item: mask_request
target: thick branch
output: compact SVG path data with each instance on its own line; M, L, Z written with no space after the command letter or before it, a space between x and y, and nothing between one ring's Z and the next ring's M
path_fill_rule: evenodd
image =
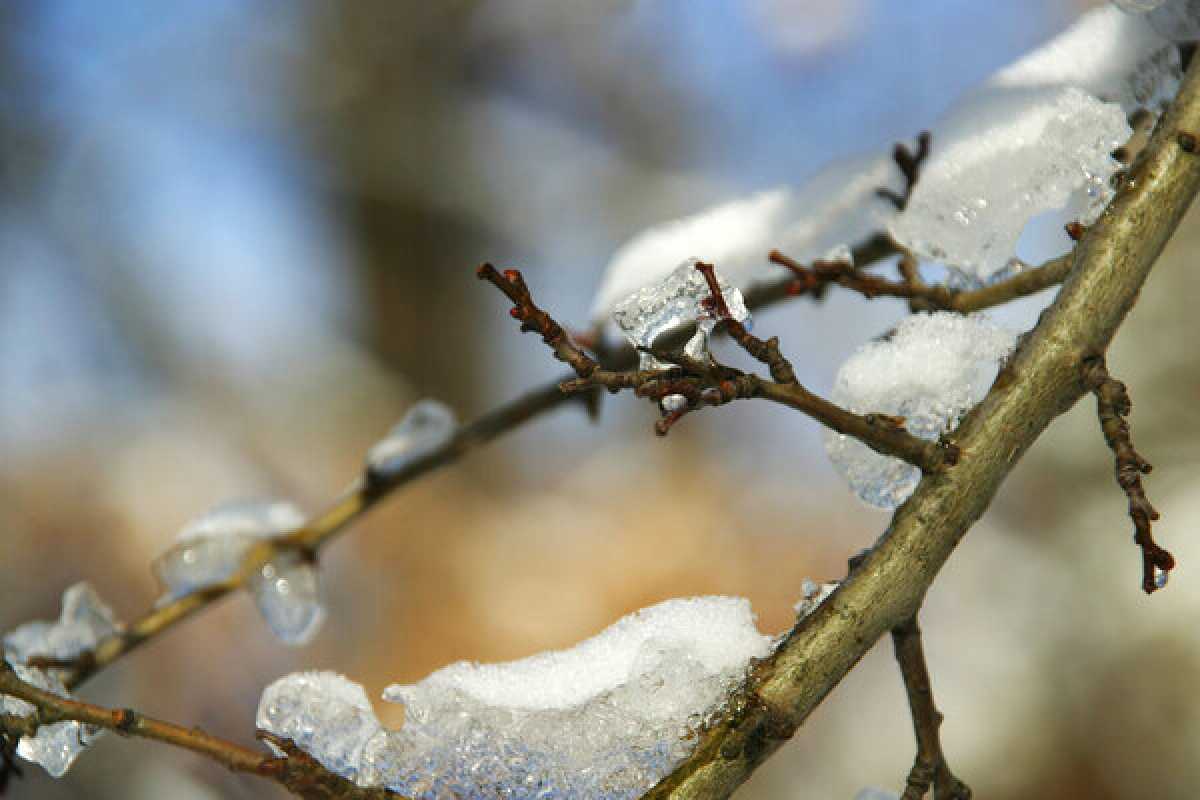
M969 788L951 773L942 749L939 732L943 717L935 705L919 627L915 615L891 630L896 659L904 682L913 722L917 751L901 800L921 800L933 788L934 800L970 800L972 794Z
M676 771L648 793L647 798L682 800L727 797L789 736L881 636L915 614L925 593L963 535L987 508L1009 470L1054 418L1071 408L1087 390L1087 363L1105 352L1158 257L1200 187L1200 157L1181 146L1200 132L1200 70L1192 63L1177 98L1108 210L1084 235L1075 252L1074 265L1059 294L1021 345L982 403L969 413L952 436L962 453L955 469L926 474L910 499L896 512L885 535L836 592L783 639L773 654L755 667L732 711L702 735L694 752Z

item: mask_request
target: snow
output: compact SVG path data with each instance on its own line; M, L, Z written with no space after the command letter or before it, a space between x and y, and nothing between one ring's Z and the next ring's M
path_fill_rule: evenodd
M688 735L720 708L731 690L739 684L751 660L768 654L772 640L758 632L748 600L724 597L673 599L630 615L575 647L502 664L457 663L436 671L415 685L388 687L384 699L405 705L405 726L398 730L382 729L358 686L328 672L287 676L267 689L259 706L259 727L293 739L327 767L363 785L383 786L418 798L635 798L663 777L689 752L695 741Z
M974 282L983 283L1008 266L1027 221L1045 212L1068 207L1072 217L1090 225L1112 197L1109 179L1120 166L1110 153L1132 133L1119 106L1104 103L1076 87L979 92L958 106L942 124L931 155L905 211L894 220L889 231L899 242L922 257L946 263Z
M947 312L915 314L903 320L888 338L866 343L838 371L831 400L857 413L880 413L903 417L909 433L932 441L955 426L963 414L981 400L991 386L1000 365L1015 346L1016 334L997 326L981 315L960 316ZM829 431L825 439L826 450L833 463L859 497L869 505L891 510L907 499L920 479L920 469L903 461L877 453L854 438Z
M809 579L805 579L802 584L802 597L794 606L798 618L802 618L814 612L839 586L839 582L828 582L819 584Z
M708 339L718 320L707 305L711 292L704 276L696 267L697 261L691 259L680 264L660 282L639 289L618 303L613 311L613 319L631 345L640 349L640 369L665 369L670 366L644 350L651 348L660 336L689 323L697 323L697 331L684 347L684 352L693 359L705 361L709 358ZM718 285L731 317L749 326L750 316L740 291L729 284L720 271L715 271Z
M803 262L824 257L833 249L856 243L883 228L896 209L876 193L879 188L903 189L901 175L888 156L874 153L833 163L798 188L780 187L716 205L691 216L650 227L621 246L609 261L593 305L592 318L599 320L609 315L620 301L637 290L663 280L679 263L692 258L715 264L732 284L741 289L780 278L782 272L766 260L771 249L778 249Z
M457 421L454 412L440 401L425 399L414 405L384 439L373 446L368 453L367 462L371 471L379 477L390 477L442 446L453 437L457 429Z
M259 541L276 537L303 527L306 517L294 504L282 501L237 501L221 505L187 524L180 532L175 546L154 561L153 568L164 590L160 605L229 580L236 576L248 552ZM304 645L317 633L324 617L316 565L300 558L297 552L285 551L278 554L248 579L249 588L261 613L275 635L287 645Z
M1157 112L1173 97L1182 75L1179 50L1155 31L1147 17L1127 15L1114 7L1101 7L1083 15L1065 31L993 75L982 87L983 91L998 89L1036 89L1076 87L1104 101L1118 103L1128 115L1141 106Z
M1145 16L1153 28L1161 35L1175 42L1189 42L1200 39L1200 0L1169 0L1150 12Z
M64 593L59 621L53 623L38 621L23 624L3 637L4 657L23 681L63 697L70 697L55 668L45 670L26 666L26 662L37 657L68 660L92 649L101 641L119 630L112 611L86 582L72 585ZM58 777L64 775L77 757L101 732L92 726L72 721L65 721L39 727L35 737L22 737L18 743L17 754L20 758L41 765L51 776ZM36 711L32 705L13 697L0 696L0 713L24 717Z

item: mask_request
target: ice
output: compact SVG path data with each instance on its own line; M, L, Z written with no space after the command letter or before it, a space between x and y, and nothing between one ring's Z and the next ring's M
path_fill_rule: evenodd
M4 657L23 681L63 697L70 697L55 668L42 669L29 667L26 662L37 657L65 661L91 650L102 640L120 630L111 610L87 583L77 583L64 592L59 620L55 623L35 621L20 626L3 637ZM99 729L72 720L39 727L35 737L22 737L18 743L17 754L20 758L40 765L53 777L62 777L79 754L100 734ZM0 696L0 713L24 717L34 712L33 706L16 698Z
M708 359L708 338L718 321L706 302L712 296L705 278L696 267L696 259L690 259L679 265L660 282L640 288L617 304L613 312L613 319L634 348L650 348L660 336L689 323L696 323L697 331L683 348L690 358L703 361ZM750 316L740 291L730 285L718 270L716 274L721 292L732 318L749 325ZM649 353L640 351L640 369L664 369L670 366Z
M1169 0L1145 16L1151 26L1161 35L1175 42L1189 42L1200 39L1200 0Z
M249 550L260 540L276 537L303 527L306 517L294 504L281 501L237 501L222 505L187 524L179 534L177 544L154 562L154 569L164 589L160 604L230 580L237 574ZM304 645L315 635L324 618L316 566L294 551L281 551L249 578L249 588L261 613L279 639L289 645Z
M256 724L258 728L294 742L297 746L316 757L329 770L351 780L358 780L364 749L371 738L383 732L383 728L376 716L362 687L333 671L293 673L272 683L262 694L257 711Z
M1113 0L1114 4L1125 11L1133 13L1144 13L1156 9L1164 4L1167 0Z
M837 589L840 584L836 581L819 584L809 579L805 579L802 583L802 597L794 606L798 618L802 618L812 613Z
M326 766L364 786L386 786L410 797L526 800L636 798L665 775L694 747L693 731L722 706L753 658L767 656L772 640L758 632L749 604L744 598L706 597L671 600L629 615L576 647L502 664L458 663L439 670L415 685L388 687L384 699L405 705L405 725L397 731L381 728L359 687L329 672L287 676L267 689L259 706L258 726L294 740Z
M102 640L119 630L113 612L101 599L89 584L80 582L64 591L59 621L53 623L38 621L23 624L3 637L4 650L9 661L23 663L37 657L66 661L93 648Z
M1101 7L1083 15L1065 31L993 75L984 85L983 90L1012 89L1079 88L1104 101L1118 103L1127 114L1142 106L1157 113L1173 96L1183 75L1178 50L1155 31L1153 18L1166 10L1148 16L1132 16L1112 7Z
M176 546L155 561L154 569L166 591L165 600L178 598L200 589L229 580L236 574L247 551L260 539L274 537L303 526L306 517L292 503L279 501L235 501L220 505L204 515L188 523L178 534Z
M688 404L688 400L684 395L678 394L672 394L663 397L660 402L662 409L666 412L671 413L681 411L687 408Z
M932 441L956 425L959 419L988 392L999 366L1015 346L1015 334L990 322L982 315L961 316L947 312L911 315L900 323L890 337L864 344L838 371L831 400L857 413L881 413L905 418L905 428L914 435ZM898 459L878 454L856 439L830 431L826 436L826 450L834 465L864 502L882 509L894 509L910 495L920 478L920 469Z
M373 446L368 453L367 462L371 471L380 477L388 477L393 475L442 446L453 437L457 428L457 422L454 412L440 401L425 399L414 405L384 439Z
M855 800L900 800L899 794L880 789L867 787L861 790L855 795Z
M902 178L883 147L879 152L833 163L797 188L781 187L717 205L692 216L650 227L621 246L609 261L593 305L593 318L601 320L611 313L618 303L635 291L664 279L678 264L691 257L718 265L731 284L743 290L757 283L780 279L782 272L766 260L771 249L779 249L804 262L819 258L836 246L859 241L884 228L896 209L876 193L878 188L902 189Z
M274 634L286 644L297 646L307 644L318 632L325 617L317 570L315 565L303 559L298 552L283 552L262 567L250 578L250 588L258 608Z
M1110 177L1120 166L1110 153L1132 133L1119 106L1105 103L1074 87L993 91L976 94L958 107L942 125L932 153L905 211L894 220L890 229L896 240L923 257L945 263L976 282L984 282L1007 266L1028 220L1045 212L1066 207L1071 217L1090 225L1111 199Z

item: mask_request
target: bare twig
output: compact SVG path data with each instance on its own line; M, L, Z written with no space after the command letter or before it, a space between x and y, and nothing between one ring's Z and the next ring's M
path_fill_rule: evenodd
M1106 442L1114 455L1116 481L1128 497L1128 513L1135 526L1134 542L1142 549L1143 573L1142 586L1147 595L1165 586L1171 569L1176 565L1173 556L1155 542L1151 525L1160 515L1147 498L1142 482L1142 475L1151 472L1152 466L1134 448L1126 418L1131 412L1132 404L1125 384L1111 377L1102 356L1089 360L1086 378L1089 388L1096 397L1098 418Z
M942 749L939 732L943 717L935 705L919 627L915 615L891 630L896 659L904 682L913 722L917 751L901 800L922 800L932 787L934 800L971 800L971 790L951 773Z
M976 290L953 290L941 285L928 285L909 276L903 281L894 281L867 273L849 263L837 261L816 261L807 266L777 251L772 251L768 257L771 261L789 270L793 277L790 291L795 294L818 294L831 284L856 292L868 298L887 296L918 302L921 310L944 310L967 313L999 305L1061 283L1070 270L1073 259L1070 253L1047 262L1043 265L1026 269L994 284Z
M893 148L893 159L905 179L905 187L902 193L898 194L890 189L886 188L877 189L877 194L893 203L898 210L903 211L906 207L915 186L919 179L920 169L930 153L931 135L928 131L922 131L917 138L917 148L915 152L911 151L905 143L897 143Z
M206 733L197 728L189 728L149 717L131 709L112 709L59 696L22 681L6 660L0 659L0 694L17 698L35 706L35 712L27 717L0 716L0 727L5 739L14 743L22 736L34 736L40 727L68 720L89 724L123 736L152 740L202 755L234 772L250 774L274 780L297 796L309 800L378 800L401 796L381 789L362 789L351 782L329 772L312 758L292 746L282 747L287 757L276 758ZM263 736L278 745L280 740L269 735Z

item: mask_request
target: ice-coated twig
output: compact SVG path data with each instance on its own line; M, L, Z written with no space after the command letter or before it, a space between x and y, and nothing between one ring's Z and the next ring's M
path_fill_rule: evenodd
M1141 548L1143 565L1142 589L1148 594L1165 587L1170 571L1175 565L1174 556L1154 541L1152 524L1160 515L1147 498L1142 482L1142 475L1151 472L1152 466L1134 448L1126 417L1131 413L1132 403L1125 384L1111 377L1102 356L1088 361L1086 368L1086 381L1097 402L1097 416L1106 442L1114 455L1115 474L1117 482L1128 498L1128 513L1135 526L1134 542Z
M381 789L363 789L327 771L310 758L297 756L284 745L285 758L277 758L211 735L195 727L187 727L150 717L130 709L113 709L62 697L21 680L8 661L0 660L0 695L15 697L35 707L36 711L28 717L0 716L0 746L21 737L35 735L39 727L65 721L76 721L114 732L122 736L153 740L199 754L219 763L231 771L256 775L273 780L298 797L314 800L374 800L401 796ZM10 755L6 750L4 758L7 763Z
M777 339L763 340L752 335L741 322L731 315L712 265L699 262L695 266L708 283L710 295L705 301L718 323L745 351L770 368L772 381L709 361L699 361L682 353L655 353L677 366L661 370L606 370L569 339L558 322L536 305L520 272L509 268L502 273L486 263L477 270L478 276L498 287L513 303L512 316L522 322L521 331L539 333L558 359L574 367L578 378L561 383L564 392L571 393L603 387L613 392L632 388L637 396L649 398L661 406L665 398L684 398L672 401L654 427L657 433L664 436L684 415L704 407L722 405L736 399L755 398L766 399L798 410L837 432L855 437L877 452L902 459L928 473L954 465L958 454L953 445L923 440L909 434L898 420L881 415L855 414L812 393L797 382L791 364L782 356Z
M915 615L891 630L895 655L904 683L912 718L917 750L912 768L907 777L905 790L900 800L922 800L932 787L934 800L969 800L972 795L971 790L951 772L942 749L939 732L944 715L935 706L919 625Z
M918 133L916 151L911 150L903 141L894 146L892 157L904 178L906 184L902 194L887 188L881 188L876 191L878 195L894 204L898 211L904 210L919 178L921 166L929 156L932 137L929 131Z

